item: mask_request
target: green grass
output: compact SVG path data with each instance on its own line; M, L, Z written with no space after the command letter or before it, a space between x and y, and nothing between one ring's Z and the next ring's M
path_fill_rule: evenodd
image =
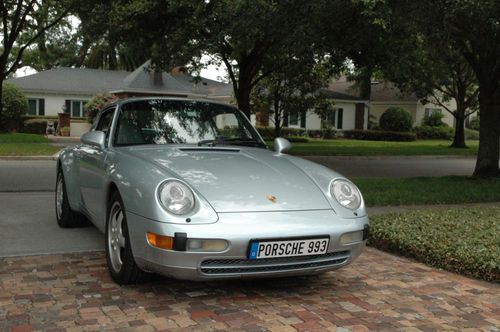
M427 177L405 178L354 178L353 182L358 186L362 193L368 206L409 205L444 204L478 203L481 202L491 202L500 201L500 179L477 179L468 177L454 176L446 177Z
M489 208L465 208L434 211L418 211L399 214L382 215L371 218L370 245L383 250L397 253L417 260L426 264L469 276L489 281L500 282L500 208L496 207Z
M444 140L420 140L412 142L364 141L366 140L356 140L338 139L330 140L310 139L309 143L292 143L292 149L290 153L296 155L312 155L335 156L383 156L400 155L404 156L423 155L477 155L478 141L467 141L468 149L449 148L451 142ZM268 144L272 149L272 141Z
M51 155L57 152L60 148L50 145L48 139L41 135L14 133L14 134L11 133L7 134L0 134L0 156L18 156L41 155Z

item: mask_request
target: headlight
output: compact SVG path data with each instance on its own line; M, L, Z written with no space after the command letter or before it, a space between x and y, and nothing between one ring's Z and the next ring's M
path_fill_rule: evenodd
M330 187L330 192L333 197L343 206L349 209L354 210L358 209L361 204L361 195L359 191L356 186L348 181L344 180L334 180Z
M187 239L187 246L186 250L196 252L221 252L227 249L229 243L225 240L207 239Z
M178 181L172 180L168 180L161 184L158 190L158 198L163 208L172 213L178 215L182 215L191 212L195 205L194 196L191 190L187 186L182 183Z

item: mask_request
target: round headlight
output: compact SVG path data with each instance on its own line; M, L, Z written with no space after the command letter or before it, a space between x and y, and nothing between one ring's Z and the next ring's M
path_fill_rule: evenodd
M330 191L331 195L343 206L349 209L354 210L358 209L361 204L361 194L355 185L348 181L344 180L336 180L331 184Z
M159 186L158 193L158 197L161 204L167 211L177 215L182 215L191 212L194 207L194 196L192 192L186 185L182 183L177 181L172 180L170 181L166 181Z

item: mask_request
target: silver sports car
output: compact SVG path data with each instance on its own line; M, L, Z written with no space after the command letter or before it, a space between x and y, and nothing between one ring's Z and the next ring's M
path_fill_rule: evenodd
M369 223L361 193L353 183L334 171L303 159L284 154L291 146L287 140L278 137L274 142L274 151L268 150L266 144L244 115L233 106L202 100L163 98L136 98L118 101L101 111L91 131L81 137L82 144L65 150L60 154L57 165L56 204L57 223L62 227L77 227L89 220L104 233L107 262L111 276L118 284L135 283L146 278L153 272L180 279L200 280L230 278L271 277L320 273L347 265L361 253L368 235Z

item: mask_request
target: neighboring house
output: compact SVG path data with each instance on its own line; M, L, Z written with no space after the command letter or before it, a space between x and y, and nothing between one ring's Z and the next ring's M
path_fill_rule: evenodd
M424 104L417 98L415 94L403 94L393 83L385 81L372 82L371 91L371 97L369 103L369 116L377 122L382 114L390 107L398 107L406 110L412 117L415 125L421 125L425 116L435 112L442 113L444 116L443 121L450 126L454 126L454 117L441 106L431 103ZM334 81L329 85L328 90L355 96L359 94L353 82L349 81L344 77ZM456 107L455 99L444 104L450 109L454 110Z
M299 129L300 128L314 130L330 127L338 130L367 129L368 119L368 101L355 96L333 90L329 88L321 91L327 94L334 104L332 111L327 114L322 118L313 110L301 113L292 113L284 115L283 126L286 127ZM274 127L271 114L268 119L263 119L258 116L257 125Z
M98 93L112 93L121 98L125 97L155 95L214 99L225 102L230 102L232 97L232 87L228 84L202 78L196 79L186 74L184 70L178 68L171 73L159 72L150 69L150 62L148 61L132 72L77 68L56 68L23 77L8 79L7 83L15 85L27 96L29 104L29 110L28 114L42 116L55 116L61 112L70 113L72 117L85 117L84 104Z

